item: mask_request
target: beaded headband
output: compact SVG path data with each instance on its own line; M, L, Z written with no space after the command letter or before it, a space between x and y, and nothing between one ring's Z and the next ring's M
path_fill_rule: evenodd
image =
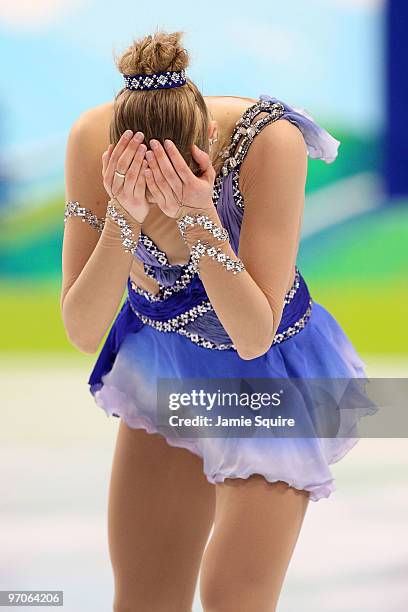
M177 71L166 71L148 74L139 74L129 75L123 74L126 88L132 90L148 90L179 87L187 83L185 69Z

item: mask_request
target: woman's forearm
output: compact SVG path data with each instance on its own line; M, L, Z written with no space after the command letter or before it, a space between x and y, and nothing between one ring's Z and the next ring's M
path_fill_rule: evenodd
M200 276L212 305L221 323L232 340L241 358L246 359L253 359L267 352L272 343L275 330L274 315L266 297L248 272L244 270L234 277L231 273L206 256L201 262L200 271ZM222 248L223 252L234 258L233 249L229 245Z
M203 244L207 244L226 255L228 259L222 264L219 260L206 254L199 258L199 275L204 285L210 301L221 323L232 340L240 356L244 359L252 359L265 353L271 346L274 334L279 323L281 313L277 307L275 314L266 296L251 276L234 253L229 240L220 240L207 229L197 223L192 226L182 224L184 240L193 251L199 240ZM183 215L187 214L193 217L198 214L206 215L216 226L222 228L221 221L215 208L203 209L196 209L184 207L186 211ZM226 264L229 258L230 264L230 270ZM235 274L233 265L233 261L238 262L235 266Z
M101 236L97 244L79 275L63 296L61 307L63 320L67 335L71 342L82 351L88 353L96 352L118 309L124 292L134 256L131 252L126 252L119 226L107 216ZM140 235L141 225L136 220L128 218L128 223L133 233L132 240L137 241Z

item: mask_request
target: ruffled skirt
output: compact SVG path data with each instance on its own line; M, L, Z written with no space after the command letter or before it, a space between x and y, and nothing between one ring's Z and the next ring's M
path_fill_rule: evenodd
M246 436L238 437L189 437L177 435L176 431L163 434L157 423L157 378L182 379L190 378L213 379L237 378L310 379L366 379L365 364L338 323L324 307L314 301L311 316L305 328L292 337L271 347L266 354L251 360L243 360L234 349L218 350L204 348L175 332L161 332L146 324L126 334L118 349L110 355L111 369L102 375L98 384L91 384L91 391L97 404L109 415L119 416L132 428L141 428L150 433L161 433L170 445L185 448L202 458L204 473L210 483L221 483L227 478L247 478L253 474L261 474L269 482L282 481L297 489L309 491L309 500L316 501L331 494L336 488L329 465L338 461L359 441L356 426L361 417L376 412L376 407L362 392L351 409L342 410L338 422L340 435L333 437L310 436L306 437ZM308 419L313 408L306 402L298 408Z

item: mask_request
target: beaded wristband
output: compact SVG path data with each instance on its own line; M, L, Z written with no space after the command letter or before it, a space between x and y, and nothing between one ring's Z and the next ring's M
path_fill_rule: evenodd
M220 249L203 242L200 239L191 246L191 260L195 271L199 274L199 260L205 255L222 264L226 269L234 274L246 270L243 263L238 257L235 261ZM229 241L229 234L227 229L219 226L211 220L209 216L200 213L193 215L187 214L177 220L177 224L184 239L185 239L185 233L187 228L192 227L197 224L207 230L220 241Z
M193 263L194 270L199 274L199 261L203 256L207 255L212 259L222 264L228 271L232 271L234 275L245 270L243 262L238 258L235 260L230 257L219 248L209 245L198 240L191 248L191 259Z
M210 219L210 217L204 214L199 214L195 215L185 215L176 222L182 235L184 239L186 229L189 227L193 227L197 224L208 230L212 235L220 240L229 240L229 234L226 228L220 227Z
M125 248L125 252L130 252L134 254L137 248L138 244L138 238L134 240L135 236L132 230L129 226L126 217L122 213L117 211L115 206L112 202L116 200L110 200L107 207L106 214L106 218L111 218L119 227L122 240L122 243Z
M77 201L69 201L65 203L64 220L64 227L69 217L77 216L81 218L83 222L87 222L91 227L101 233L103 230L105 219L103 218L99 218L88 209L84 207L81 207Z

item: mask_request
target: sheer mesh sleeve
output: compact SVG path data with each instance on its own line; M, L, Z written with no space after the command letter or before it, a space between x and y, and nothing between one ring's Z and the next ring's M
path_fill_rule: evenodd
M199 260L200 276L216 313L242 358L251 359L263 354L270 348L282 315L285 295L291 285L294 278L303 208L307 167L307 152L305 142L299 129L287 121L279 120L265 126L253 141L239 170L239 185L245 204L239 244L238 257L244 265L244 271L234 274L216 260L206 255ZM237 259L228 240L221 241L197 223L185 231L185 239L191 247L200 240L221 250L231 259ZM215 207L206 212L215 225L222 225Z
M62 262L61 308L64 325L70 341L82 351L92 353L96 352L117 311L123 296L133 259L132 253L125 252L119 227L111 218L105 218L109 197L104 188L102 178L102 154L108 145L108 137L99 130L99 122L85 112L72 127L67 144L65 166L66 200ZM123 209L136 241L139 237L141 225Z

